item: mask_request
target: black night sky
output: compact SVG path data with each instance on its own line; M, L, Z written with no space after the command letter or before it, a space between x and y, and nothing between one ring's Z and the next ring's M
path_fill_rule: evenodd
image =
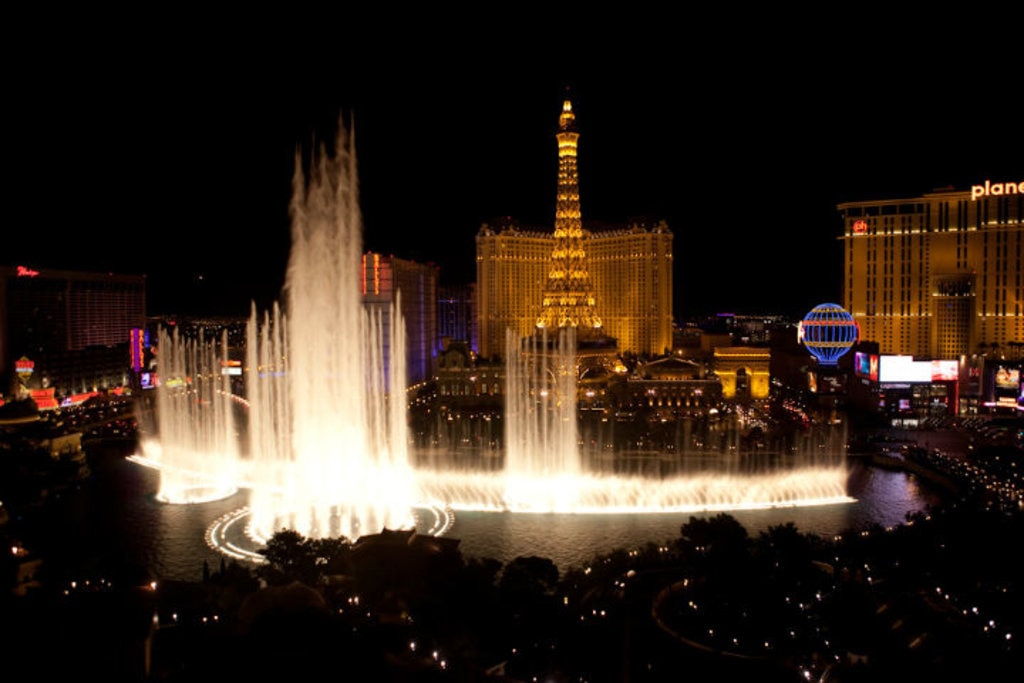
M621 223L635 217L665 218L675 236L677 318L723 312L802 314L818 303L840 299L841 246L837 202L918 195L940 187L1022 179L1019 59L989 24L984 53L960 40L953 51L946 40L874 18L806 31L777 17L691 16L683 27L661 15L576 23L575 38L520 17L490 26L455 29L436 14L383 24L352 17L256 17L216 26L176 16L127 31L26 26L7 65L5 264L146 274L150 313L246 313L252 300L265 307L281 293L290 240L287 210L295 152L331 140L339 116L355 131L366 249L440 265L442 282L456 284L474 280L475 236L482 223L507 214L527 226L552 228L558 160L554 136L563 95L569 87L580 127L580 186L584 222Z

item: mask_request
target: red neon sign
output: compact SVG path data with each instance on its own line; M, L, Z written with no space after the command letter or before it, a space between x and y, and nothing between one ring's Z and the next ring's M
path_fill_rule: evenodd
M17 269L16 273L18 277L34 277L39 275L38 271L19 265Z

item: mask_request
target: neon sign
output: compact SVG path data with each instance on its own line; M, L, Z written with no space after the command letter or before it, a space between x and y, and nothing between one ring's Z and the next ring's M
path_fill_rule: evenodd
M986 196L998 196L1014 194L1024 194L1024 181L1003 183L993 183L989 180L985 180L984 185L971 185L971 200L976 201L979 197Z
M139 372L142 367L144 359L144 334L142 329L138 328L130 328L130 363L131 367L134 372Z
M857 219L853 224L852 228L854 234L864 234L868 232L868 225L866 220L862 219Z
M19 265L16 270L17 277L35 277L39 275L38 271Z

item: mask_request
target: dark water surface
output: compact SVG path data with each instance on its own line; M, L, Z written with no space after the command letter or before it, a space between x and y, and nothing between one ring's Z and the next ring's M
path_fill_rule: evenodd
M169 505L154 500L160 473L120 458L108 458L94 466L92 476L79 490L65 495L52 506L43 526L47 556L85 570L121 563L142 568L153 577L166 580L200 580L204 561L217 568L222 556L205 543L205 530L215 519L247 504L247 493L242 491L225 500L192 505ZM584 566L596 555L674 539L691 516L711 513L611 514L607 515L482 512L458 512L447 536L459 539L463 556L490 557L505 563L518 556L534 555L549 558L563 571L573 566ZM942 492L920 478L904 472L871 467L852 457L847 491L856 502L832 505L729 512L754 535L772 526L793 522L800 531L827 536L877 525L888 526L904 523L908 514L941 504Z
M706 516L718 513L678 513L589 515L459 512L449 536L458 538L464 555L487 556L506 562L520 555L535 555L551 559L563 571L572 566L584 566L595 556L620 548L636 548L650 541L657 543L678 538L681 526L693 516ZM772 526L793 522L800 531L830 536L846 530L866 528L874 524L888 526L902 523L908 514L941 504L941 492L914 476L906 473L853 464L847 491L857 502L834 505L729 511L753 536Z

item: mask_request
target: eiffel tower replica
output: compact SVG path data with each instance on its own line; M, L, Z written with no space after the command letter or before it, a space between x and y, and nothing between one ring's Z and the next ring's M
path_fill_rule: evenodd
M546 337L549 345L559 336L559 332L572 328L577 354L577 366L588 359L599 362L617 354L617 341L604 333L598 312L587 263L581 215L577 155L579 135L571 102L566 96L559 119L559 129L556 135L559 159L554 241L548 277L543 289L541 310L536 322L535 337Z

